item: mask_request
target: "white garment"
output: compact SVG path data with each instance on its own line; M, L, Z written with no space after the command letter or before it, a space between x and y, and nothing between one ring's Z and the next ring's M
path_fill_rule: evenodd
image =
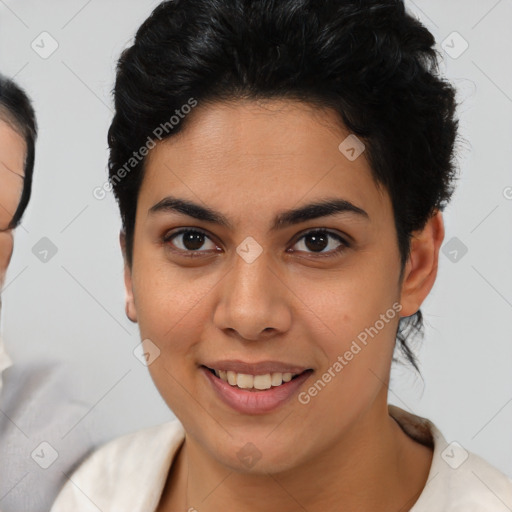
M168 423L121 437L110 442L90 456L74 474L59 495L50 512L59 512L154 512L159 502L174 457L184 440L185 434L183 427L177 419ZM512 508L512 480L479 457L453 445L449 445L439 431L430 421L408 413L394 406L389 406L389 412L406 433L421 443L433 445L434 450L433 459L427 483L420 497L410 512L510 512Z

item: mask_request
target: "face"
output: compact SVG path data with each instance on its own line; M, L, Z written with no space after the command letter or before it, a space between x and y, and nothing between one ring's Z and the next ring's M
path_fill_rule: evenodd
M13 246L12 230L5 230L12 219L20 201L23 188L24 162L26 151L26 145L23 137L16 132L8 123L0 120L0 230L0 274L0 290L3 285L6 271L12 254Z
M388 379L399 316L413 314L422 298L400 279L400 260L391 202L388 193L374 182L364 154L351 161L337 148L349 134L333 112L315 110L301 103L275 100L263 103L243 102L198 106L183 133L158 144L148 155L145 174L138 199L132 268L125 267L128 316L138 324L150 356L150 374L163 397L197 445L220 464L242 471L267 472L289 469L305 463L350 436L373 410L385 408L387 390L384 382ZM244 373L233 387L207 369ZM262 454L261 460L251 468L244 461L244 454ZM279 386L287 373L300 374ZM258 391L238 387L255 386L272 388Z

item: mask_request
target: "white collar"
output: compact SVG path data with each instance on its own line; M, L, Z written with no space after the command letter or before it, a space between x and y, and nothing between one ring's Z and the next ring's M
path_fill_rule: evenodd
M7 352L5 346L3 339L2 339L0 335L0 390L1 392L3 382L2 381L2 372L6 369L12 366L12 361Z

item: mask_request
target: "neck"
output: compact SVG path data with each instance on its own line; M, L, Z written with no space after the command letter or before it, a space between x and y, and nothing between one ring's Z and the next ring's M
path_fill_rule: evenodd
M334 446L299 465L280 473L252 474L236 472L220 464L188 435L177 457L164 494L160 510L199 510L203 512L240 509L249 512L262 512L270 510L279 510L283 512L339 510L346 512L369 510L404 512L409 510L418 498L426 482L432 459L432 451L408 437L389 414L385 400L382 406L372 408L347 432L340 437Z

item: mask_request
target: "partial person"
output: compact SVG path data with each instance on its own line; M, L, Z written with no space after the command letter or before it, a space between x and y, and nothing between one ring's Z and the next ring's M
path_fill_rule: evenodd
M72 375L59 363L36 361L17 363L9 356L5 343L0 336L0 512L47 512L66 479L66 476L91 448L93 437L83 420L91 406L75 397ZM37 132L36 116L30 100L25 92L11 79L0 75L0 290L15 284L6 283L7 270L12 256L14 243L14 231L19 225L30 199L34 167ZM11 343L27 343L27 340L12 340ZM45 343L43 338L33 342ZM26 311L27 319L31 311Z

